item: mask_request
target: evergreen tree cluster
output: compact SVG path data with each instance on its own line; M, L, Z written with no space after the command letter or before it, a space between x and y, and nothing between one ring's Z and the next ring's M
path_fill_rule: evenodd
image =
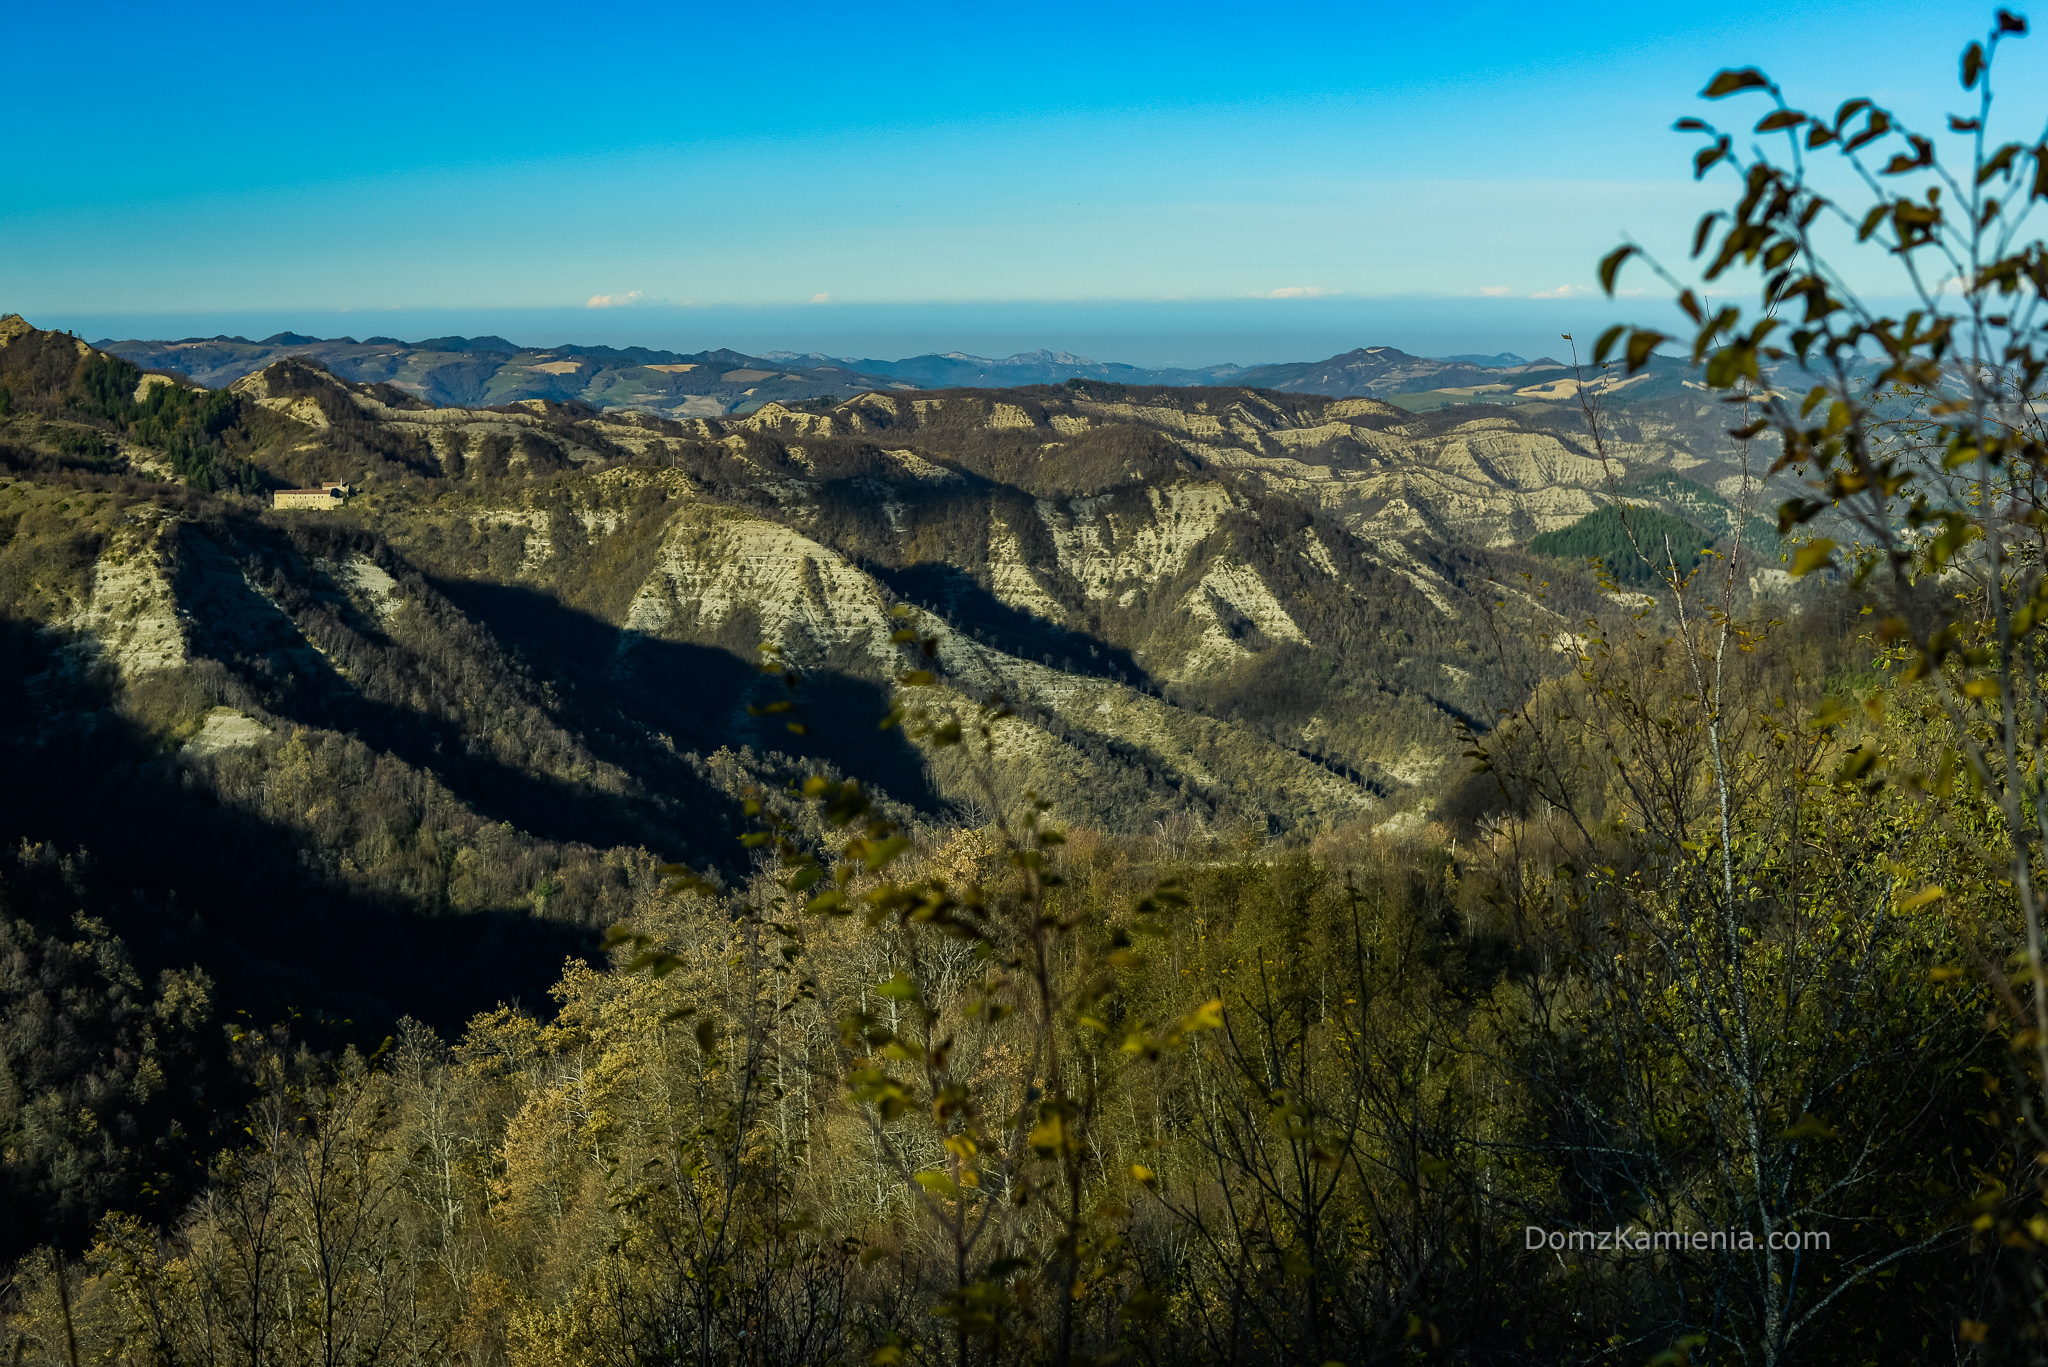
M1716 540L1686 520L1658 510L1636 506L1610 505L1585 516L1569 526L1537 535L1529 544L1531 554L1580 562L1595 560L1617 581L1633 585L1649 584L1669 575L1674 565L1679 575L1689 575L1702 561L1704 553Z

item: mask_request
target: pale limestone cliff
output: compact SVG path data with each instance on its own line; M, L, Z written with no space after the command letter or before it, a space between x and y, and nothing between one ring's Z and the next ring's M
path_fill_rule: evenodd
M151 509L133 515L103 549L95 565L90 598L64 625L78 633L81 651L87 657L111 663L127 679L184 665L187 653L177 598L170 579L165 537L172 520Z

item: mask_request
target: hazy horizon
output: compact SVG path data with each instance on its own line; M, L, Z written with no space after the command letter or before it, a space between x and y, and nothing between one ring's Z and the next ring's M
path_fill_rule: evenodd
M776 351L883 360L956 352L998 359L1043 349L1149 368L1254 365L1316 360L1365 346L1388 346L1420 356L1502 353L1570 359L1566 331L1584 340L1618 318L1661 319L1668 306L1657 300L1604 301L1580 298L1552 301L1403 298L1293 301L1172 301L732 307L646 307L630 310L255 310L230 312L52 313L29 318L38 325L74 332L87 340L156 340L235 334L256 340L285 331L324 338L390 336L411 342L437 336L499 336L523 346L642 346L681 353L725 348L755 355Z

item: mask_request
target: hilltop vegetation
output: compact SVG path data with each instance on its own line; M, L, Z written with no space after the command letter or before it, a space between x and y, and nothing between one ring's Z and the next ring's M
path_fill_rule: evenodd
M17 316L0 317L0 413L13 419L15 431L39 436L57 450L108 472L124 467L122 442L152 449L176 480L202 490L233 486L253 488L257 479L247 453L271 433L244 423L241 406L232 395L197 390L160 375L148 376L127 360L91 349L67 335L32 330Z

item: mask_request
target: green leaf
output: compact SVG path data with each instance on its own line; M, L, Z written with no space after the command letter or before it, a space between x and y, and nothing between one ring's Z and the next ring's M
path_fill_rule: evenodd
M1766 133L1795 128L1808 122L1808 115L1791 110L1779 110L1767 116L1756 125L1755 132Z
M1973 41L1965 48L1961 61L1961 81L1964 89L1974 89L1985 67L1985 54L1981 43Z
M1908 135L1915 154L1910 157L1903 153L1896 154L1883 170L1882 174L1893 175L1931 165L1933 161L1932 145L1924 138L1917 135ZM1979 184L1983 181L1980 175Z
M1630 256L1638 254L1639 249L1633 245L1622 245L1609 253L1599 262L1598 275L1604 293L1610 297L1614 294L1616 277L1620 268Z
M1811 1137L1826 1138L1836 1138L1838 1133L1810 1114L1802 1115L1799 1122L1783 1132L1780 1137L1787 1139L1795 1139Z
M1731 139L1724 135L1713 144L1697 153L1695 157L1695 177L1700 180L1713 165L1730 155L1732 147Z
M1629 374L1634 374L1645 366L1657 346L1670 339L1664 333L1638 328L1630 336L1626 351L1626 368Z
M1995 176L2002 174L2009 174L2018 155L2025 150L2021 144L2013 143L2003 146L1983 163L1976 173L1975 183L1980 186Z
M1839 698L1829 698L1823 705L1809 720L1809 724L1818 729L1826 729L1837 725L1852 716L1853 712L1846 700Z
M874 843L869 850L864 862L866 869L871 872L879 870L894 860L909 848L911 842L907 837L897 836Z
M1770 88L1770 82L1758 69L1751 67L1738 70L1724 68L1712 79L1702 93L1702 98L1717 99L1746 90Z
M958 1198L958 1189L952 1179L942 1172L921 1172L914 1175L915 1182L928 1192L943 1199L952 1200Z
M1816 538L1800 548L1794 556L1790 570L1791 577L1802 577L1816 570L1832 566L1832 557L1837 543L1828 538Z
M899 971L887 981L877 986L876 991L886 999L907 1002L915 1000L919 994L916 982L905 973Z
M1703 252L1711 234L1714 224L1726 215L1720 211L1714 211L1702 216L1696 228L1692 254L1695 258Z
M1890 119L1884 111L1873 108L1870 112L1868 122L1863 131L1848 140L1844 145L1843 152L1853 152L1885 135L1892 127Z

